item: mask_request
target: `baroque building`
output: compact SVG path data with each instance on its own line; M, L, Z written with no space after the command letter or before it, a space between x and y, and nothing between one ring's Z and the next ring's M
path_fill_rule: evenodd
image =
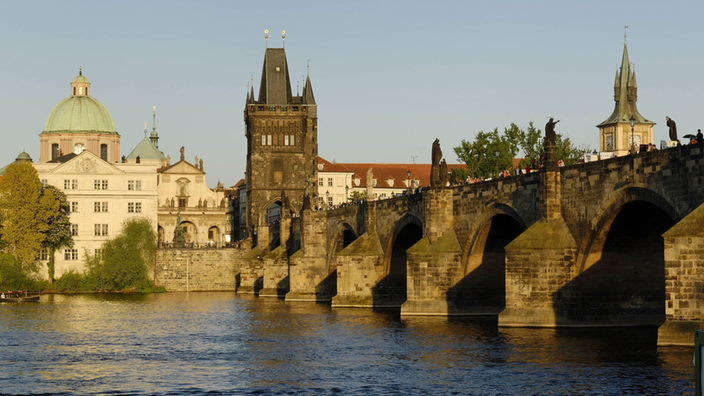
M258 98L255 98L254 87L248 92L244 111L245 135L247 139L246 186L246 202L247 208L246 223L253 236L259 230L259 238L268 238L268 230L267 223L271 221L272 212L299 212L305 201L309 203L317 201L318 187L315 182L318 178L317 155L317 109L309 74L303 87L302 94L294 96L291 89L290 78L286 56L284 48L266 48L265 53Z
M643 117L636 108L637 92L636 74L633 66L629 61L627 46L625 41L620 69L616 71L614 87L614 95L615 107L611 116L597 126L599 130L599 146L601 151L614 153L615 157L628 154L632 144L637 149L643 144L649 144L653 142L653 127L655 123ZM630 123L632 117L634 121L633 131Z
M55 253L55 278L70 270L83 271L85 254L100 254L101 244L120 233L123 222L132 217L147 217L157 231L157 170L159 163L119 162L120 138L111 115L107 108L91 96L90 83L81 70L71 83L70 96L57 104L50 113L40 136L40 161L33 164L43 185L52 185L65 192L70 209L70 221L74 247ZM45 262L51 252L40 253L40 261Z

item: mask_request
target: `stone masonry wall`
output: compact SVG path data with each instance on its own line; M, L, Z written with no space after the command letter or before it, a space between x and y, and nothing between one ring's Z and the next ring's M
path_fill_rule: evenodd
M158 249L156 256L155 283L164 287L169 291L202 291L237 290L237 277L245 250L234 248L225 248L223 249Z

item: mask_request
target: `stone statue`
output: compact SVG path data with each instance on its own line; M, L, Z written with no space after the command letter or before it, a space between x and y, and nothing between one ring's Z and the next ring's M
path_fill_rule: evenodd
M369 201L373 200L373 171L371 166L367 171L366 176L366 192L367 200Z
M200 170L203 171L203 161L201 158L199 162Z
M443 158L439 166L439 174L440 186L444 187L447 186L448 179L449 177L447 169L447 165L445 159Z
M556 138L555 125L561 120L555 121L554 122L552 117L551 116L548 122L545 127L545 147L550 146L554 146L556 142Z
M185 244L185 239L182 226L181 225L181 219L180 210L177 214L176 222L176 226L174 231L173 246L177 248L183 248Z
M185 152L184 147L183 145L180 149L180 160L183 161L185 160Z
M121 158L121 162L124 163L126 162L126 157L123 155Z
M669 136L671 141L677 141L677 130L675 121L673 120L668 116L666 116L667 121L666 125L668 126L669 130Z
M452 172L449 172L449 179L450 185L454 185L458 184L458 179L457 181L456 175L454 171L450 171Z
M169 154L167 157L167 161L168 165L170 165L171 159Z
M198 208L201 208L202 206L202 199L199 198L198 204Z
M431 162L432 165L439 165L442 157L442 151L440 147L439 139L437 138L436 138L432 145Z
M442 151L440 147L439 139L436 138L432 145L431 160L431 173L430 178L431 186L437 186L441 185L441 177L440 164L442 157Z
M195 155L195 160L194 164L197 168L198 166L199 160L197 155L196 157Z
M141 160L140 156L137 156L136 159L136 163L139 164Z

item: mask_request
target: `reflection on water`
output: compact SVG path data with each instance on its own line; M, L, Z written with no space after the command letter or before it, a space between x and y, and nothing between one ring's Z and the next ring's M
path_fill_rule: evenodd
M172 293L148 295L115 295L43 296L40 304L0 304L0 393L5 394L200 394L204 393L249 394L274 393L297 394L513 394L559 395L568 394L693 394L692 348L655 348L657 329L542 329L498 328L496 319L400 318L398 310L334 309L321 304L297 303L225 293Z

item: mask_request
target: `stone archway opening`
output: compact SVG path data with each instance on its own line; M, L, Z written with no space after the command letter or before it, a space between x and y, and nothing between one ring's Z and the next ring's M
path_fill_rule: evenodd
M607 220L592 242L584 262L583 268L576 280L575 288L577 301L570 305L592 316L603 316L619 321L615 324L661 324L665 319L665 286L664 241L661 235L675 224L675 220L657 205L644 201L633 201L625 204Z
M402 303L407 299L407 256L406 251L420 240L423 236L423 232L422 227L415 223L408 223L398 232L393 243L387 274L382 280L378 282L375 292L375 300L384 299L391 301Z
M469 309L478 308L494 310L498 313L505 308L506 281L505 276L505 247L523 232L524 228L511 216L504 214L497 214L484 224L477 234L464 267L464 278L448 292L448 300L458 307L465 307Z
M268 243L269 251L272 251L281 245L281 226L282 208L282 204L280 201L276 201L267 206L264 219L264 226L268 228Z
M208 240L207 242L209 247L216 247L221 246L221 237L219 227L215 226L211 226L208 230Z
M181 224L184 234L185 242L188 247L194 246L198 241L198 235L197 228L195 224L189 221L182 221Z
M165 232L164 228L160 225L158 225L157 228L158 234L157 232L158 238L158 242L160 247L166 240L165 237Z

